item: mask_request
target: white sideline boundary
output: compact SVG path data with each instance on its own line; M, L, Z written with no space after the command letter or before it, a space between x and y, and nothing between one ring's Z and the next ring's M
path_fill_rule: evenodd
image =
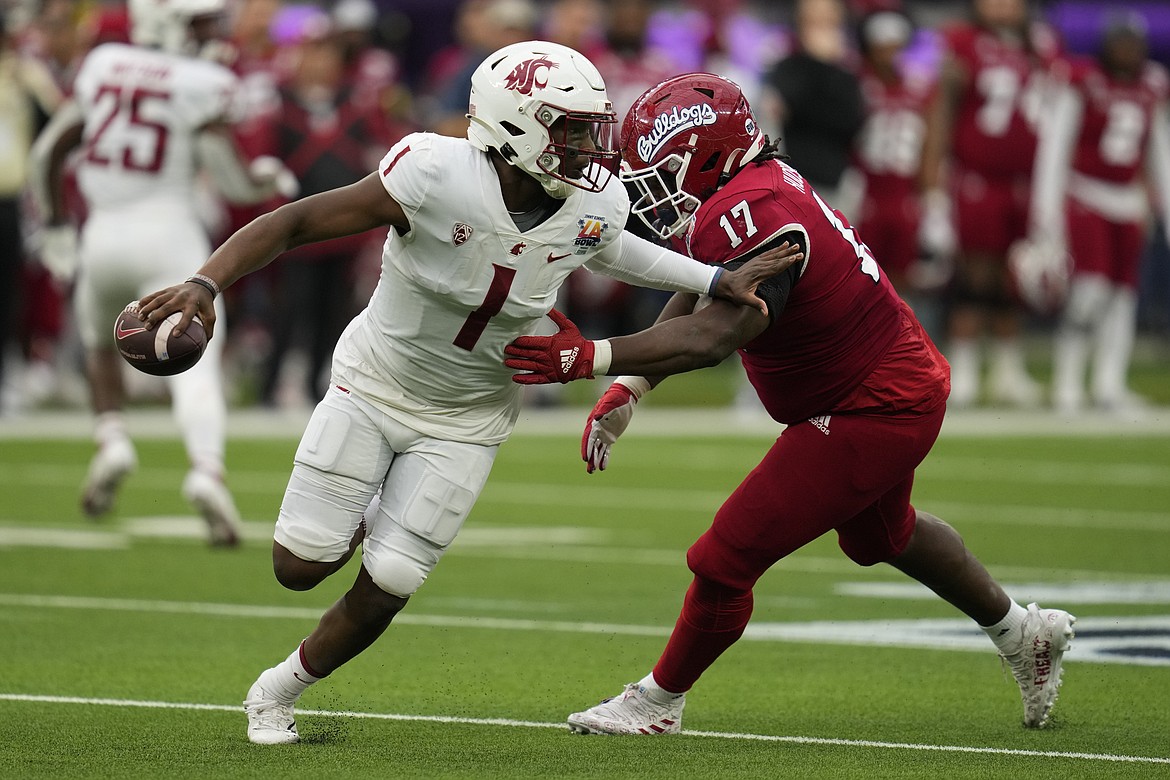
M867 748L1068 759L1125 763L1170 764L1170 758L1127 755L950 745L887 742L868 740L688 730L683 730L681 735L705 738ZM475 718L435 715L421 715L304 709L297 711L299 715L326 717L449 724L498 726L521 728L567 729L566 724L498 718ZM241 705L224 705L205 703L194 703L0 693L0 701L117 707L128 708L168 709L241 713Z

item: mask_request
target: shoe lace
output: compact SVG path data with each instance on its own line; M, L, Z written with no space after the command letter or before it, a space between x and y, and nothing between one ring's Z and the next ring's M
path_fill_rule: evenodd
M244 702L244 706L255 726L265 729L286 730L293 721L293 704L267 699L256 699Z
M608 700L601 705L612 715L618 715L621 719L631 722L649 722L656 721L669 713L669 705L659 705L649 700L639 689L638 683L629 683L618 696Z

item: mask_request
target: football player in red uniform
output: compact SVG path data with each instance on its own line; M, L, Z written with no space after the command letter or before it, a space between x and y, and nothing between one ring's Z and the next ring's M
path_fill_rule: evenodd
M993 401L1032 407L1040 400L1040 388L1027 374L1018 338L1022 323L1021 308L1012 291L1005 260L1010 246L1027 233L1029 180L1036 144L1034 124L1042 108L1046 69L1058 52L1056 38L1048 28L1030 23L1025 0L973 0L974 21L944 30L946 52L937 97L928 122L923 178L925 192L924 233L939 248L957 238L956 274L953 281L947 354L952 368L952 407L969 406L980 399L980 340L986 327L995 339L989 387ZM949 180L944 170L949 161Z
M949 525L909 504L915 468L931 449L942 424L949 387L949 368L847 219L830 208L762 135L738 86L710 74L692 74L670 80L646 92L626 117L621 133L622 177L642 193L632 208L664 238L682 234L693 257L732 268L763 251L786 244L799 246L804 259L759 288L769 313L684 294L673 297L652 329L602 342L588 341L562 316L558 335L517 338L506 350L518 384L562 382L591 376L596 354L603 373L623 374L592 409L581 446L589 471L606 468L611 446L628 424L637 400L667 375L716 364L738 349L748 376L771 417L787 426L771 450L719 509L709 530L689 550L687 560L694 577L672 636L653 671L612 699L568 718L572 729L582 733L649 734L678 732L685 693L745 629L752 611L754 583L770 566L832 529L845 553L860 566L886 562L928 586L982 626L1009 663L1023 693L1026 726L1043 727L1053 704L1074 618L1066 612L1017 604L1002 590Z
M859 25L863 62L859 76L866 117L854 151L854 164L862 176L863 190L857 225L895 287L905 297L910 290L910 270L918 256L920 217L919 183L926 125L925 116L934 94L934 81L920 73L908 71L900 65L900 56L913 37L913 26L905 14L884 10L866 16Z
M1085 378L1092 338L1093 368L1090 391L1092 403L1107 410L1129 410L1142 402L1128 390L1126 381L1136 322L1136 290L1150 209L1146 193L1145 178L1158 187L1164 224L1170 226L1170 122L1166 116L1170 80L1164 67L1148 60L1145 23L1139 16L1116 17L1107 29L1099 59L1072 62L1065 70L1053 106L1040 125L1040 141L1033 187L1033 243L1051 246L1059 259L1070 252L1073 263L1072 281L1055 340L1053 399L1056 409L1072 414L1085 404Z

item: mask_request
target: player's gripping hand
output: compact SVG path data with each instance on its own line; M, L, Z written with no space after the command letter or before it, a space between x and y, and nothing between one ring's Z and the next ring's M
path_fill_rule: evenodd
M216 318L214 304L215 292L208 283L189 281L144 296L139 299L139 314L148 330L175 312L182 312L182 317L173 332L181 334L194 317L198 316L202 322L207 338L212 338Z
M521 336L505 347L505 366L522 372L512 375L513 382L526 385L570 382L578 379L593 378L595 367L601 374L609 367L608 342L596 342L585 339L575 324L555 308L547 315L559 327L559 332L550 336ZM596 365L600 344L605 345L600 351L604 354L602 364Z
M804 256L799 245L786 241L779 246L762 253L751 259L735 271L725 272L721 268L714 282L714 289L709 291L712 295L738 304L752 307L767 316L767 307L765 302L755 294L756 289L763 282L783 272L794 264L803 260Z
M600 398L588 417L582 438L581 451L582 459L587 465L587 473L606 469L612 447L627 427L633 415L635 406L640 398L651 387L643 377L619 377Z

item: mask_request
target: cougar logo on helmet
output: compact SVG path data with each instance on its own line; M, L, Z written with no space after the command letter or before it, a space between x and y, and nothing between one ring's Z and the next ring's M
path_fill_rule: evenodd
M715 124L717 115L711 105L703 103L688 107L675 107L668 113L659 115L655 120L651 132L639 138L637 144L638 153L641 159L650 162L671 138L688 129Z
M527 41L506 46L486 58L471 76L468 140L479 150L496 149L505 161L536 178L552 197L565 200L575 189L598 193L607 186L621 155L611 144L616 118L599 71L583 55L565 46L547 41Z
M541 89L547 86L547 77L543 80L538 80L541 68L550 69L559 67L557 63L544 57L524 61L516 65L505 79L505 87L525 95L530 95L534 87Z

